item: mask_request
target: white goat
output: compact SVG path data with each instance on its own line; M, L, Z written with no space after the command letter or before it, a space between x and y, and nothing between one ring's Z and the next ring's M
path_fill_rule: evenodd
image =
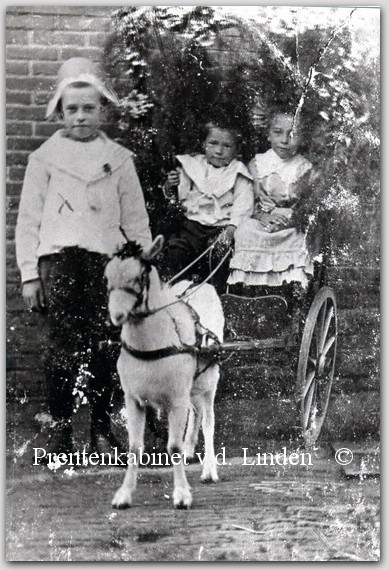
M220 300L212 286L205 283L187 299L190 304L177 297L191 285L189 281L182 281L172 287L161 283L157 270L149 261L162 249L163 237L158 235L148 250L141 250L114 257L107 265L105 274L107 279L109 295L109 312L113 324L121 327L122 349L118 360L117 367L125 397L129 440L129 463L123 483L116 493L112 502L113 508L126 508L131 506L133 492L136 487L138 461L131 461L135 456L138 460L144 445L145 407L152 406L157 409L165 409L168 414L168 442L167 449L170 455L177 454L173 462L174 480L173 502L176 508L190 508L192 501L191 489L186 478L184 463L186 458L193 457L201 423L204 436L205 453L201 479L205 481L218 481L217 468L214 450L214 401L219 375L219 365L215 362L211 363L198 355L198 327L209 330L219 342L223 340L224 317Z

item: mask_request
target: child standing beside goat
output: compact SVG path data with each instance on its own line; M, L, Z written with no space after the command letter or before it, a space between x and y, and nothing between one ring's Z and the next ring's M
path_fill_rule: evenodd
M151 242L148 216L131 152L109 139L99 128L105 114L103 106L108 102L118 104L116 95L107 85L99 67L85 58L72 58L64 63L59 70L56 91L47 108L47 116L58 115L65 125L30 155L23 186L16 230L16 252L22 280L22 294L28 309L47 312L50 339L45 365L48 389L49 410L53 418L53 429L49 443L54 452L70 452L72 448L72 429L71 418L74 406L75 380L84 357L88 363L91 410L91 447L96 448L97 434L104 436L112 445L116 442L110 430L109 407L111 396L111 367L107 356L99 350L99 342L107 336L107 304L104 270L107 259L126 241L122 233L146 246Z
M251 217L253 209L252 177L243 163L236 158L238 146L239 134L237 130L224 122L213 121L206 124L203 141L204 153L195 155L177 155L177 160L180 164L179 169L169 172L164 188L166 197L179 201L184 211L184 217L178 231L168 239L165 261L170 277L195 260L215 240L225 251L232 243L236 229L245 220Z

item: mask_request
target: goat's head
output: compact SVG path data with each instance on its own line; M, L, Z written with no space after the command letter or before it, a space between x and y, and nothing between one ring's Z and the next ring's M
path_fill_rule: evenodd
M149 280L151 268L151 259L157 255L161 250L163 246L163 236L157 236L149 248L143 249L137 244L129 240L108 263L105 270L109 296L109 302L108 306L111 319L114 325L119 326L123 324L129 317L139 318L147 313L148 307Z

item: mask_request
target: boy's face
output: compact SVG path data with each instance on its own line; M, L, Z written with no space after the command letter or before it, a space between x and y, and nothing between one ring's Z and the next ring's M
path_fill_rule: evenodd
M215 127L210 129L209 133L205 141L204 146L205 155L208 163L216 167L227 166L232 161L236 154L236 143L233 135L228 130L220 129Z
M100 95L96 88L90 85L80 87L70 86L64 89L62 97L62 109L65 127L71 139L80 141L87 140L96 134L100 126L103 116Z
M272 150L281 158L285 159L289 158L296 154L299 141L299 138L297 132L296 125L294 125L294 119L292 115L284 114L279 114L274 116L271 122L268 140L270 141Z

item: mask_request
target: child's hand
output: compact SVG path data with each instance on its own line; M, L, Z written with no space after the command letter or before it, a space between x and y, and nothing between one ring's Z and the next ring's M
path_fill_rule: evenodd
M264 196L263 198L261 197L260 203L262 211L269 213L274 209L275 205L274 201L269 198L270 197Z
M45 306L45 300L43 288L40 279L36 279L24 283L22 289L22 295L25 303L30 310L36 310L41 311Z
M290 221L285 215L274 213L269 214L262 211L256 218L260 221L262 225L265 232L272 233L288 227L290 226Z
M167 190L169 190L179 185L180 181L180 175L178 171L177 170L173 170L168 173L167 180L165 186Z
M276 205L275 201L271 199L261 187L259 187L257 191L257 194L261 210L264 212L269 213L276 207Z
M230 246L233 240L234 235L236 228L235 226L231 225L229 225L223 230L219 236L218 241L220 244L226 247Z

